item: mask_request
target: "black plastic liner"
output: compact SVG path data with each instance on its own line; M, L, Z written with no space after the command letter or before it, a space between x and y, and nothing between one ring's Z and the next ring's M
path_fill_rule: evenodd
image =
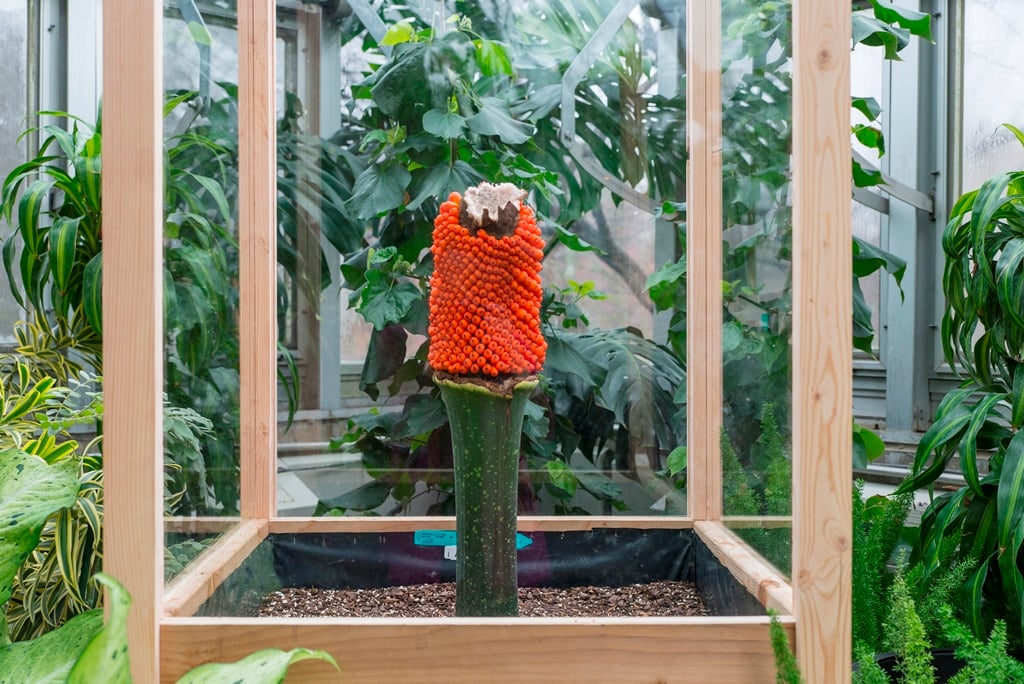
M519 533L532 542L517 552L519 586L544 586L559 587L593 585L618 586L662 580L695 580L695 537L691 530L600 529L591 531ZM399 533L328 533L278 534L271 537L275 571L284 586L348 589L455 581L455 561L445 559L443 546L416 545L414 532Z

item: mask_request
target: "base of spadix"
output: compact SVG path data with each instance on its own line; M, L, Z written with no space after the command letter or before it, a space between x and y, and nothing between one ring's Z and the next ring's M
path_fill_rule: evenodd
M495 392L471 382L463 383L434 377L447 408L453 443L457 538L456 561L456 615L461 616L513 616L518 614L516 535L519 452L522 423L526 404L537 384L536 380L527 380L514 385L509 394Z

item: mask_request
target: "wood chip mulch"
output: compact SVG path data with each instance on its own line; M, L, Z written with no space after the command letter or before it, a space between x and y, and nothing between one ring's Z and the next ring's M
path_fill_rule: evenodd
M708 614L693 584L686 582L660 581L651 583L617 587L597 587L591 586L560 588L538 587L519 587L519 609L521 617L615 617L696 616ZM260 617L454 617L455 583L442 583L365 589L341 590L306 588L286 588L264 597L259 613Z

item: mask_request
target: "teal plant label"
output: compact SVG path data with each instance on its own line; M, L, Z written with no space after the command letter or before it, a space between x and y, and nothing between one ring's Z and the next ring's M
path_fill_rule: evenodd
M418 530L414 532L414 544L418 546L428 546L455 547L457 543L457 532L452 530ZM533 539L521 533L517 533L516 538L516 549L520 550L532 544Z

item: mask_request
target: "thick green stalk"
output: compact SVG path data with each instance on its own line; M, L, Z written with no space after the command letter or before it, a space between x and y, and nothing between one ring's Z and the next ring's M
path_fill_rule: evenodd
M510 395L498 394L480 385L437 379L446 406L451 427L454 456L457 536L456 565L456 614L460 616L513 616L518 614L516 544L518 472L520 437L526 403L536 386L536 381L524 381L514 386Z

